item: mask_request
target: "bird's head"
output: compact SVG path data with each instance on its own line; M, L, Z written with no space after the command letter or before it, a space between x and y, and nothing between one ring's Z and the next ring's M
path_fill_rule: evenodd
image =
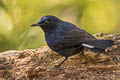
M43 16L40 20L41 21L39 21L35 24L30 25L33 26L39 26L43 29L51 28L55 26L57 23L57 22L61 21L61 20L54 16L48 15L47 16Z

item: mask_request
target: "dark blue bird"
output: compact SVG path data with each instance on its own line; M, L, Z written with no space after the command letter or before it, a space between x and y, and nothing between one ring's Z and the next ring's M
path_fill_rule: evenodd
M40 26L45 33L45 39L48 45L51 49L59 54L64 56L65 58L60 64L55 66L56 67L61 67L59 66L65 62L68 58L68 57L76 54L81 52L84 56L84 48L87 48L92 51L96 53L100 53L104 52L107 47L111 47L114 43L114 41L110 40L99 40L94 37L90 34L84 30L77 27L73 24L69 22L64 21L54 16L49 15L42 17L38 23L30 25L33 26Z

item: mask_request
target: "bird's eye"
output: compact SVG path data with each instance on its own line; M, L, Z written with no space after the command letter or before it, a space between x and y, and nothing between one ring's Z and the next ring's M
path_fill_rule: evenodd
M49 24L49 21L47 20L44 21L45 24Z
M45 19L45 23L48 23L50 21L46 20Z

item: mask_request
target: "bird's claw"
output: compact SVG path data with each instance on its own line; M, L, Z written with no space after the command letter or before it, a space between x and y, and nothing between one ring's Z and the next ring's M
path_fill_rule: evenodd
M117 62L120 62L120 57L118 57L117 60Z
M58 69L62 70L64 69L59 66L61 65L56 65L52 68L54 69Z
M55 65L54 68L55 69L61 68L60 67L59 65Z

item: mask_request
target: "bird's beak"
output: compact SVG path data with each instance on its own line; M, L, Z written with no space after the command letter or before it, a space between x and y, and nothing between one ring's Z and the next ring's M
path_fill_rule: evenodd
M33 26L42 26L42 22L46 20L48 18L44 17L41 19L40 20L38 23L30 25Z
M33 24L29 26L35 27L33 26L40 26L40 24Z

